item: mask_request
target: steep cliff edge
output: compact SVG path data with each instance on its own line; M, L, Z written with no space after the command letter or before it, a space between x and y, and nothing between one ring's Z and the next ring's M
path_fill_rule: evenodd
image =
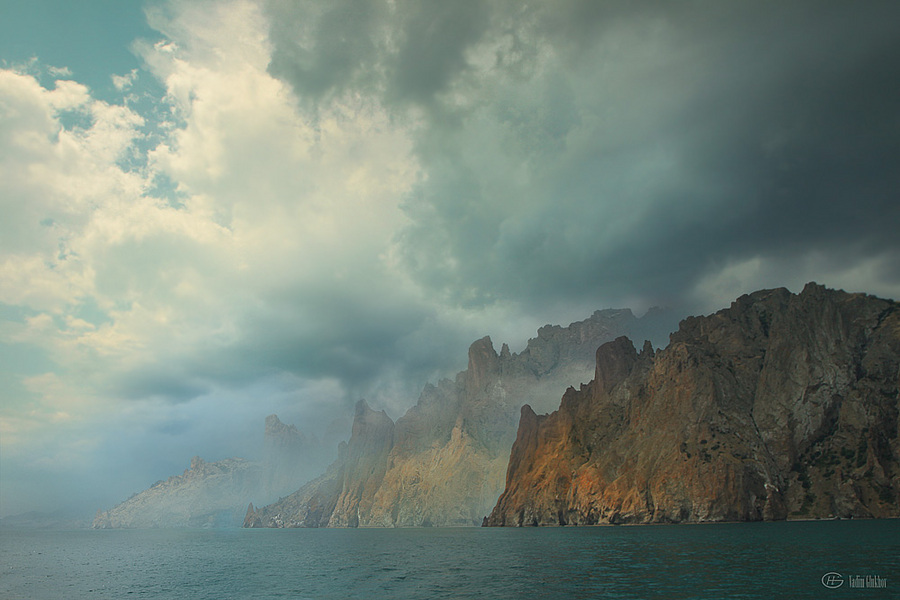
M485 523L492 526L750 520L814 517L900 517L900 442L898 438L898 388L900 384L900 311L896 302L809 285L797 296L783 289L761 291L739 298L729 308L710 316L685 320L666 348L657 353L647 344L639 354L629 340L622 337L599 348L593 382L565 392L558 410L542 417L524 406L508 466L505 490Z
M543 326L520 354L514 354L505 343L498 354L489 336L475 342L469 348L467 369L454 378L425 386L417 403L393 424L363 403L357 406L356 424L349 444L326 474L277 503L248 511L245 526L292 527L345 526L378 527L411 526L477 526L490 511L503 488L505 471L521 405L528 402L549 408L570 383L588 380L593 372L595 350L601 343L627 333L646 331L653 335L666 330L668 315L656 311L638 320L629 310L596 311L590 318L566 326ZM361 460L358 449L368 446L365 468L356 468Z

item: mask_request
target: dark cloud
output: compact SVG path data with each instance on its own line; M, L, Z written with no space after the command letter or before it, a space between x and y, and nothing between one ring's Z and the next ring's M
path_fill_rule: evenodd
M351 61L354 73L379 79L383 102L399 111L411 101L425 106L429 117L418 132L417 151L426 176L404 205L414 224L401 236L408 267L418 280L440 297L463 306L478 306L506 298L539 308L564 298L613 303L638 296L678 301L722 264L758 257L779 259L823 252L834 267L884 254L900 257L897 160L900 156L898 128L900 41L893 26L900 15L896 3L641 3L553 2L524 8L509 4L418 3L415 10L382 11L376 18L345 19L346 31L356 35L361 21L384 36L389 44L359 43L366 53ZM274 64L290 62L291 38L283 29ZM287 76L301 96L315 90L303 78ZM479 71L477 53L486 55L490 67ZM348 47L331 58L347 62Z
M389 95L403 102L408 101L426 105L433 103L435 95L445 90L452 80L468 67L464 52L468 46L480 40L490 22L487 8L482 0L465 0L458 2L433 2L429 3L409 2L399 3L397 13L403 24L394 41L398 46L398 50L389 67Z
M351 408L360 397L375 398L397 411L404 409L418 394L425 382L450 375L465 367L467 345L481 332L473 327L441 320L433 309L387 290L374 290L349 282L344 287L287 288L258 299L258 309L235 317L234 335L226 341L211 340L157 357L155 362L124 371L110 381L111 392L120 397L136 400L151 398L178 405L221 390L241 390L277 375L289 374L295 378L293 385L301 386L303 382L329 379L339 382L344 408Z
M194 373L185 372L185 365L175 362L162 365L147 365L135 370L127 372L122 376L111 378L109 392L117 396L130 399L160 398L174 403L187 402L210 391L210 385Z
M464 52L468 45L479 40L488 26L488 12L482 0L469 0L458 2L400 2L341 0L325 4L308 2L301 3L273 0L267 5L272 24L270 35L275 46L270 67L271 73L293 82L302 100L331 98L347 90L383 93L395 102L428 105L467 65Z
M341 91L351 83L358 87L367 84L374 85L377 74L378 44L375 32L379 18L387 10L385 2L361 2L353 0L339 0L326 5L309 2L303 3L272 1L268 7L272 22L270 37L277 50L273 54L270 69L273 74L291 81L301 92L301 97L318 99L328 94Z

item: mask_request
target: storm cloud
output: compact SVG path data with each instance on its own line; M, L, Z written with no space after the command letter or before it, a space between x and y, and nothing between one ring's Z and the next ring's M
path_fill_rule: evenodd
M893 25L898 13L893 3L636 3L598 2L334 3L312 15L306 6L274 2L272 73L290 83L299 97L315 106L345 94L375 95L398 120L414 123L415 152L424 174L402 205L413 223L401 232L401 252L416 280L440 297L468 306L509 299L535 310L561 302L622 302L638 297L691 306L699 284L730 266L757 259L771 265L815 260L824 281L870 259L882 265L867 288L894 294L898 281L890 266L897 263L898 175L891 166L900 155L897 117L900 40Z

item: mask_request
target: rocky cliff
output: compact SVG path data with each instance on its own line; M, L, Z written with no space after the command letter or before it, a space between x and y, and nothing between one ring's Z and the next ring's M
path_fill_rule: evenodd
M263 462L253 462L237 457L209 463L196 456L192 459L189 467L183 473L158 482L107 511L98 510L93 522L93 528L231 527L241 525L247 503L252 497L270 501L296 489L320 472L329 459L321 444L315 437L305 435L294 426L282 423L275 414L265 420L264 457Z
M646 343L639 353L624 336L598 349L593 382L566 391L557 411L541 417L525 405L508 465L505 490L484 524L498 526L753 520L822 517L900 517L900 442L898 436L898 388L900 384L900 311L896 302L809 285L797 296L783 289L761 291L740 298L728 308L708 317L686 319L662 352Z
M565 327L545 325L520 354L512 353L505 343L498 354L488 336L471 344L467 369L454 379L426 385L417 403L394 424L386 414L373 412L364 402L358 404L352 437L328 472L290 496L268 506L248 510L244 526L275 527L314 527L469 526L481 524L502 490L509 453L515 434L519 410L526 401L550 408L568 384L590 379L596 348L605 341L636 331L658 332L666 330L667 314L654 311L639 320L628 310L605 310Z

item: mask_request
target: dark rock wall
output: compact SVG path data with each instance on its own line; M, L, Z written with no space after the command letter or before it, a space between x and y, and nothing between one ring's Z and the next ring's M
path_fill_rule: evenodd
M572 524L752 520L812 517L899 517L898 386L900 382L900 312L896 303L860 294L849 294L810 284L797 296L783 289L761 291L738 299L731 307L710 316L685 320L667 348L655 354L649 344L638 354L629 340L622 337L599 348L595 378L589 385L567 390L557 411L543 417L524 407L508 468L506 488L485 524L494 525Z

